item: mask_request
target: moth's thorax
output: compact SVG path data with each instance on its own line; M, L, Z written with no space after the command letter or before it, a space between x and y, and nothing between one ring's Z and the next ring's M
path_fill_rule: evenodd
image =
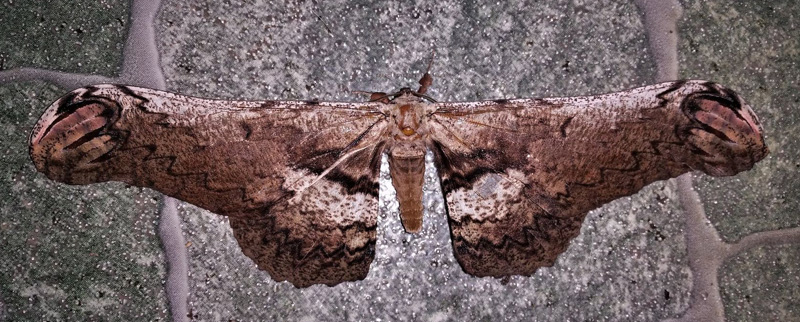
M399 103L394 112L395 112L393 116L395 124L395 130L393 134L394 139L399 141L418 140L421 136L420 130L421 120L421 110L418 105L410 104L399 105Z
M393 123L392 127L391 136L395 141L414 141L421 140L427 137L428 131L426 124L426 106L430 104L423 101L418 97L408 94L403 94L393 100L389 105L391 105L390 115Z
M418 97L408 94L402 94L387 104L388 114L391 118L388 134L390 143L388 151L391 157L398 158L417 158L424 157L426 150L426 145L425 143L428 138L429 132L427 125L427 118L429 113L426 111L429 104L423 101Z

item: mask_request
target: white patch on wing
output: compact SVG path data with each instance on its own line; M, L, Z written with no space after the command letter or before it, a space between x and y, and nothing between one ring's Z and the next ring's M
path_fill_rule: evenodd
M369 226L375 225L376 221L378 208L377 199L373 196L361 193L349 194L341 184L324 179L316 180L317 176L305 169L298 170L288 169L285 174L285 179L282 189L294 191L295 195L288 201L288 207L297 207L300 214L319 216L319 221L330 221L339 226L346 226L359 221Z
M291 199L294 201L302 196L304 191L311 185L316 178L317 177L305 169L297 170L291 169L287 169L284 176L284 182L282 186L283 189L296 192L295 196Z
M512 207L519 203L524 185L522 181L517 179L515 173L503 174L490 173L484 175L475 182L472 189L459 189L452 192L446 198L450 212L450 216L453 220L460 221L465 217L469 217L474 220L482 221L488 218L502 219L508 214L513 213Z

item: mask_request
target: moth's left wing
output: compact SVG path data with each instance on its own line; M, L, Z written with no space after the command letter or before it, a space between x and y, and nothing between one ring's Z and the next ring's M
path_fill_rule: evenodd
M71 184L85 184L108 181L121 181L133 185L151 188L230 218L234 234L246 255L278 281L287 280L299 287L322 283L330 285L365 278L374 255L376 228L379 161L383 150L382 132L386 122L376 103L345 103L266 101L257 102L210 100L136 87L115 85L96 85L75 90L52 104L37 123L31 136L30 155L37 169L52 179Z
M430 116L431 140L428 144L434 155L446 201L455 256L466 272L478 276L530 275L539 267L552 265L556 257L565 250L570 240L577 235L587 212L617 198L633 194L649 183L673 177L692 170L699 170L712 175L732 175L750 168L767 154L759 122L749 106L731 90L706 81L679 81L659 84L606 95L568 98L503 100L469 103L441 103Z

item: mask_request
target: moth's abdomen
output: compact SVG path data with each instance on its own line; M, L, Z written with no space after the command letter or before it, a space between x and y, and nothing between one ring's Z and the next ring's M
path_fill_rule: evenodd
M422 196L422 188L424 180L425 161L423 151L422 155L411 157L400 157L390 153L389 163L392 182L396 190L399 203L401 221L406 231L410 233L418 232L422 226L423 215Z

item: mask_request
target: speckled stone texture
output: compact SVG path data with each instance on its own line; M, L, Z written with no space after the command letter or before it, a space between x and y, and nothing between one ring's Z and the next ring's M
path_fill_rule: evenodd
M156 234L156 193L115 183L83 187L72 187L50 181L33 169L27 152L28 136L34 123L46 106L66 91L40 82L0 84L0 162L3 166L0 177L0 300L0 320L25 321L158 320L167 316L167 304L162 282L165 276L164 259ZM128 21L127 7L111 1L54 1L47 5L43 2L3 1L0 6L0 70L18 67L38 67L73 72L109 75L117 72Z
M678 47L682 77L708 77L747 94L748 103L757 108L766 134L766 139L771 155L752 171L729 178L697 178L697 189L706 204L706 213L724 240L734 242L749 234L761 231L800 226L800 143L798 139L800 112L800 8L795 0L762 2L734 1L689 1L684 3L685 13L680 25L682 39ZM726 315L729 321L800 321L800 245L794 244L753 249L729 260L721 269L719 282Z
M128 24L128 13L127 6L117 1L104 0L100 1L50 1L46 2L16 1L0 1L0 70L18 67L34 67L54 69L67 72L90 73L108 75L118 71L122 47Z
M681 24L683 35L679 48L681 75L688 78L705 76L745 93L750 104L757 106L771 154L756 170L727 179L703 178L698 180L698 187L704 200L720 206L707 207L707 214L726 240L737 240L749 233L765 230L800 226L800 198L800 143L797 138L800 127L797 122L800 115L800 9L794 1L773 1L768 4L755 5L746 1L735 1L730 3L714 2L698 2L685 5L685 14ZM755 27L759 27L757 38L752 34Z
M154 27L168 90L212 98L364 100L349 90L390 91L417 84L434 50L433 83L429 95L441 101L596 94L652 83L656 74L639 12L632 1L418 1L414 4L402 1L195 1L164 1ZM300 290L287 283L275 283L240 252L225 218L186 204L180 207L189 256L190 318L200 320L329 321L504 321L653 321L680 316L688 307L692 276L687 264L683 214L672 182L654 183L635 196L618 200L588 214L582 232L552 268L541 268L533 277L477 278L464 274L452 256L446 219L434 172L427 171L425 227L418 236L402 233L395 200L384 198L381 205L376 259L366 280L332 287L318 286ZM0 320L167 320L169 315L163 288L165 265L156 237L154 192L115 183L76 188L48 181L27 159L26 138L36 117L62 90L40 83L0 85L2 161L0 239ZM789 1L754 4L717 0L684 3L679 50L681 76L711 79L738 89L761 117L772 154L751 172L724 179L699 178L697 184L707 213L725 240L735 241L752 232L798 226L797 84L800 35L795 27L798 14ZM81 3L71 11L65 1L50 7L14 3L13 16L0 6L0 70L25 66L112 76L118 69L121 46L128 23L125 6ZM726 317L732 321L797 319L799 256L796 245L753 249L727 262L720 275ZM381 195L392 194L384 168Z

